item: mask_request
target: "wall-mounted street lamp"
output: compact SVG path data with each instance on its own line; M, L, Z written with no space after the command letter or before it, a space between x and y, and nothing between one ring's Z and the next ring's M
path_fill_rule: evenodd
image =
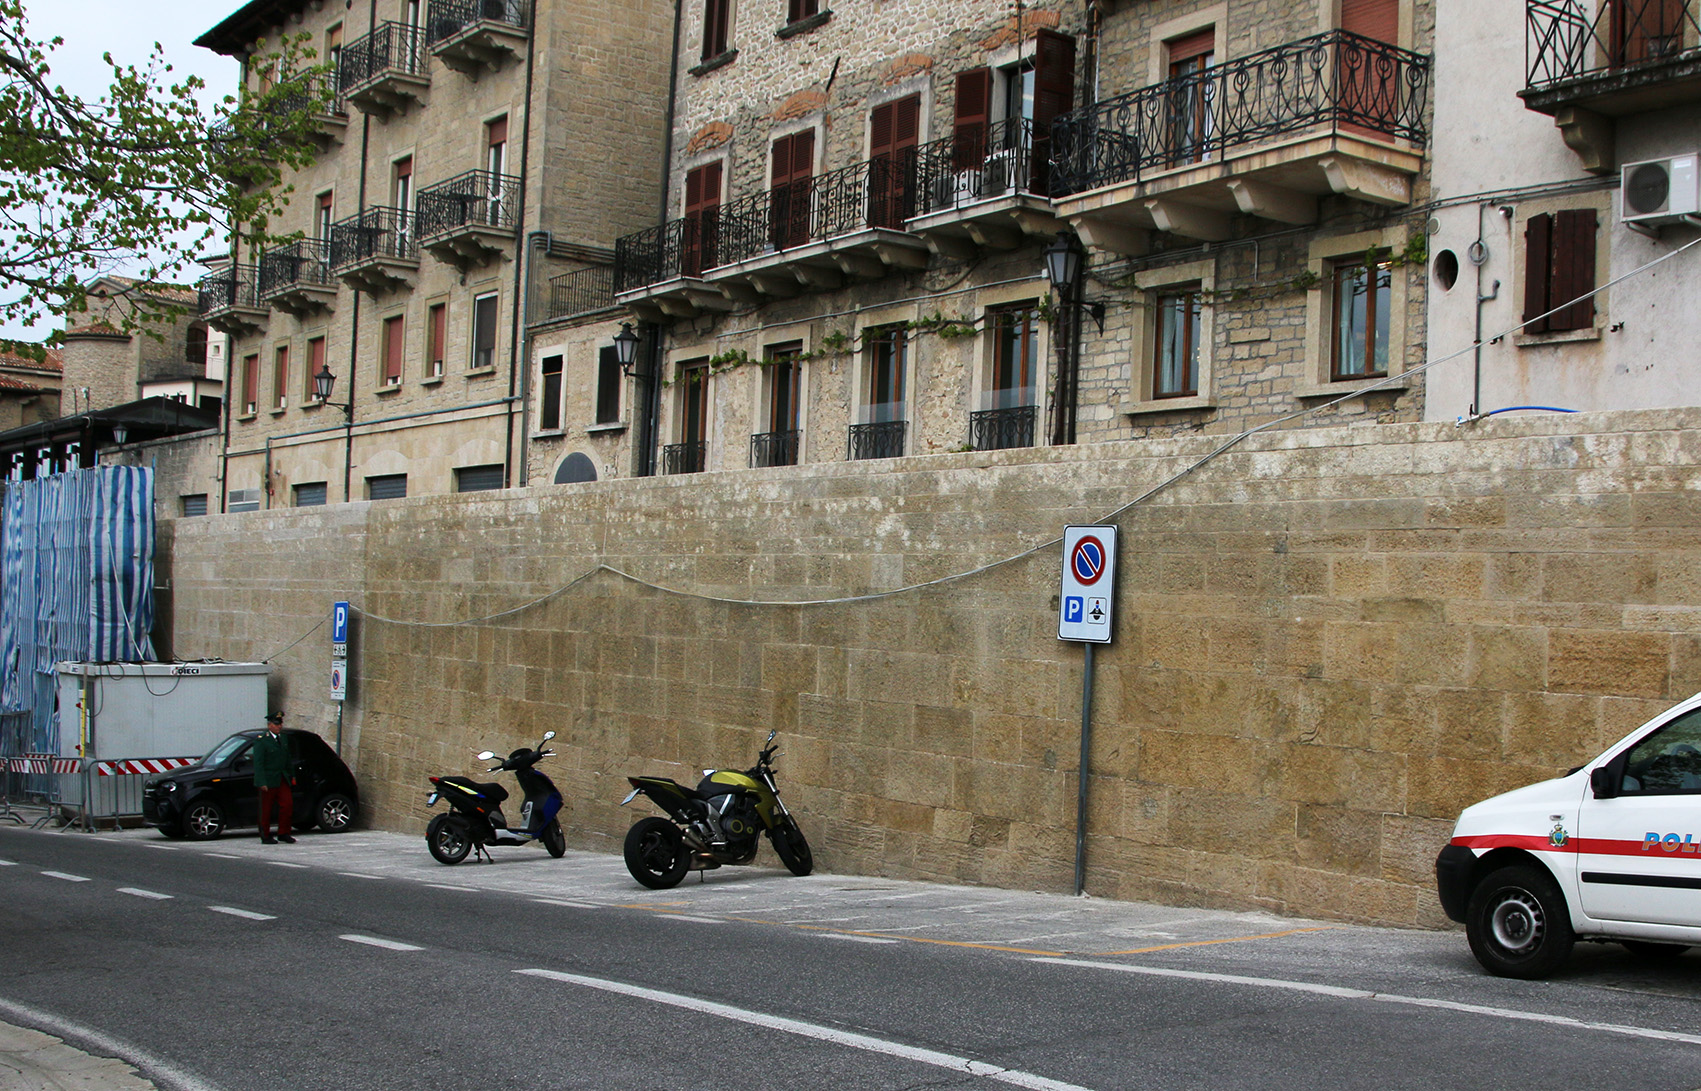
M317 401L342 409L352 421L352 403L336 403L330 401L336 377L329 371L328 364L322 364L321 370L313 376L314 393Z
M629 322L622 322L620 331L613 338L619 364L626 377L633 377L635 373L638 347L640 339Z
M122 423L115 423L111 429L112 438L114 443L119 446L124 445L127 439L128 434L126 425Z
M1084 302L1078 299L1077 291L1081 286L1081 277L1085 263L1085 254L1076 236L1071 232L1059 231L1056 239L1047 246L1043 254L1047 279L1058 296L1061 305L1086 310L1094 319L1100 333L1103 334L1106 306L1103 301Z
M1043 252L1045 274L1059 301L1053 331L1058 364L1052 402L1052 444L1057 445L1073 444L1076 440L1080 355L1078 314L1084 310L1094 318L1101 336L1104 330L1105 302L1084 302L1080 299L1086 255L1077 236L1073 232L1059 231L1057 237Z

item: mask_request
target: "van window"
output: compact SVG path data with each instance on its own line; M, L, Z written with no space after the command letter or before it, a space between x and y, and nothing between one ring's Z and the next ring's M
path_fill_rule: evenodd
M1701 794L1701 709L1696 709L1672 721L1637 744L1628 752L1621 792L1625 795L1684 794Z

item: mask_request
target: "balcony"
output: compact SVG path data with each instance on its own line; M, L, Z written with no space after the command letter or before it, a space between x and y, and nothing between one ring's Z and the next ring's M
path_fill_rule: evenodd
M662 448L662 475L669 475L699 473L706 469L707 441L697 441L665 445Z
M347 105L338 88L337 75L323 69L296 86L282 91L268 104L272 113L288 113L300 110L311 110L312 135L323 151L342 142L347 128Z
M905 437L907 421L889 421L850 425L847 444L849 460L878 459L900 457L904 454Z
M924 238L932 249L947 257L963 259L975 257L976 248L1011 251L1031 237L1051 237L1060 227L1046 195L1049 187L1049 136L1043 136L1036 142L1032 121L1018 118L921 146L914 154L913 198L909 201L906 229Z
M471 171L419 191L417 204L420 244L437 259L463 270L498 260L513 248L520 205L520 178L486 171Z
M819 176L751 194L704 215L678 220L617 241L618 300L646 317L683 316L798 295L803 290L833 290L852 279L877 279L894 268L923 269L928 263L927 243L903 229L914 206L914 162L906 157L866 161Z
M977 451L984 451L1034 447L1038 406L1027 405L970 413L970 446Z
M330 268L330 244L327 240L304 239L267 253L260 262L258 274L258 299L265 304L298 317L332 309L338 289Z
M793 429L751 435L749 465L753 468L762 468L798 465L801 440L801 430Z
M382 121L422 101L429 84L424 28L399 22L384 22L369 34L344 47L341 53L338 72L339 86L344 101Z
M614 270L612 266L600 265L550 277L547 283L547 297L538 316L532 320L536 323L546 323L612 309L615 305L614 292Z
M416 214L408 210L376 206L331 226L330 271L352 289L376 294L411 286L418 269Z
M1528 109L1553 116L1566 142L1592 171L1610 174L1615 168L1613 118L1701 102L1701 24L1698 20L1698 0L1526 0L1526 88L1519 93Z
M251 149L239 149L238 145L243 141L243 134L234 118L228 118L210 125L207 138L214 151L212 158L215 169L223 180L240 189L252 189L263 185L276 167L276 158L270 149L271 141L263 133L257 137Z
M524 0L431 0L427 17L428 47L447 67L476 81L485 71L494 72L513 62L523 50L529 35L530 5Z
M254 265L234 265L203 278L197 285L199 313L213 329L236 336L266 329L269 317L268 310L257 298L257 271Z
M1203 241L1222 241L1234 235L1233 217L1246 215L1285 224L1315 223L1318 197L1340 195L1391 208L1410 204L1412 179L1422 168L1429 58L1345 31L1333 31L1256 53L1095 104L1054 122L1051 184L1057 209L1093 247L1136 255L1145 252L1152 229Z

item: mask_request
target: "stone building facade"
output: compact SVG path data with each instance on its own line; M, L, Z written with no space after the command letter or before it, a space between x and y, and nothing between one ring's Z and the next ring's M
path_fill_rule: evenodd
M384 0L374 5L325 5L312 0L251 0L197 42L245 61L244 80L254 86L267 77L252 60L282 33L307 33L333 84L333 105L319 120L320 155L286 180L294 189L285 222L271 227L302 238L260 254L238 253L201 283L201 307L210 322L231 333L232 410L224 507L238 510L499 488L525 483L532 388L523 360L534 307L556 275L603 264L616 235L655 218L658 199L652 164L660 158L670 20L664 3ZM327 371L335 380L329 399L317 397L313 377Z
M41 360L13 352L0 353L0 431L53 419L59 415L59 389L62 383L63 365L61 352L57 349L43 349Z

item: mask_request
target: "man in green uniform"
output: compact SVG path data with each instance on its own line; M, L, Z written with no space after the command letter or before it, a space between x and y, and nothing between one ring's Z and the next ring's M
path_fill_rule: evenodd
M252 747L255 784L259 791L259 825L262 844L270 845L281 841L291 845L296 841L291 834L293 773L288 741L281 736L282 712L274 712L266 715L266 731L257 737ZM274 808L277 812L278 837L274 840L271 834L271 821Z

